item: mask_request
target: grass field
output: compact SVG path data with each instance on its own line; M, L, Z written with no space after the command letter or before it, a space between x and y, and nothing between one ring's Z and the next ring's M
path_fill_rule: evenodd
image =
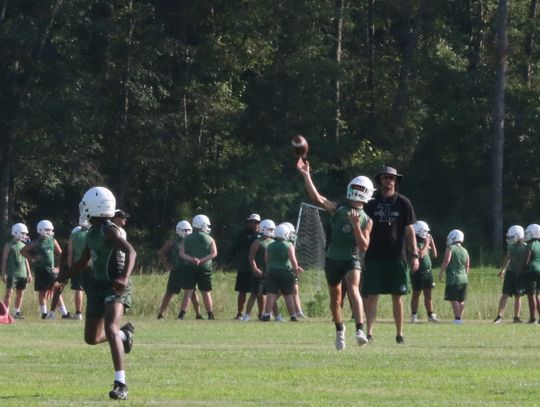
M235 297L231 291L233 275L216 275L216 303L223 303L216 310L217 321L194 321L190 312L188 321L174 320L172 309L166 320L155 320L155 309L162 293L165 276L155 275L135 276L137 306L125 317L136 325L135 347L127 357L127 375L131 398L121 404L137 406L253 406L443 405L538 405L540 398L540 367L537 354L540 326L505 322L499 326L491 323L500 291L500 283L493 269L475 269L471 275L471 287L465 325L456 326L447 321L436 324L405 324L406 345L396 345L387 299L381 302L381 320L376 326L374 344L359 348L354 341L354 324L347 322L347 349L338 353L334 347L334 330L328 315L295 323L269 323L233 321ZM82 321L40 321L34 307L34 296L29 294L25 308L28 319L0 328L0 406L96 406L117 403L109 400L107 394L112 384L113 374L108 345L91 346L82 343ZM437 299L437 310L440 316L448 315L450 306ZM313 282L307 276L302 288L307 295ZM437 287L435 297L442 296L442 287ZM303 298L307 304L313 298Z

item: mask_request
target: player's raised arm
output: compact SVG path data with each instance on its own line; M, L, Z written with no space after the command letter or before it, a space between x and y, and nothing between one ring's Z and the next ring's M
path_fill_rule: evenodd
M308 161L300 158L297 162L296 166L301 175L303 176L307 192L312 202L324 208L324 209L332 214L337 210L337 206L336 202L331 201L319 193L312 180L310 172L310 166Z

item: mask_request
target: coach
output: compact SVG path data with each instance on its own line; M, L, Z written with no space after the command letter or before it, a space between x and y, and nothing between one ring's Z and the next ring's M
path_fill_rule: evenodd
M402 296L408 293L408 276L407 253L410 259L410 266L413 273L419 268L418 250L413 225L416 221L414 209L409 199L397 192L397 184L401 181L402 177L395 168L386 166L381 169L375 178L378 187L378 191L372 200L365 205L365 211L373 221L373 226L370 237L370 244L366 253L366 266L362 276L362 296L365 300L368 336L368 340L373 341L373 329L376 318L378 298L379 294L391 294L393 313L396 329L396 341L399 345L404 343L403 328L403 320L404 310Z

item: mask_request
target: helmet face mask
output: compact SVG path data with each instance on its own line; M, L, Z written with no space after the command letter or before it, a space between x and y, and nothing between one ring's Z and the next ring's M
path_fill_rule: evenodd
M517 243L519 240L523 240L525 236L525 233L524 228L518 225L512 225L508 230L506 236L506 241L508 245Z
M424 221L418 220L413 226L415 233L419 238L426 239L429 235L430 229L427 223Z
M190 223L186 220L181 220L176 226L176 231L177 235L181 237L185 237L190 234L191 234L193 230Z
M37 225L37 233L41 236L46 237L50 237L54 236L54 227L52 223L48 220L41 220Z
M347 199L354 202L360 202L365 203L369 202L372 198L373 194L375 190L373 184L369 178L364 176L359 176L350 181L347 187Z
M276 227L275 222L269 219L266 219L260 222L259 229L261 235L268 237L274 237Z
M19 240L24 240L26 239L29 232L28 229L25 224L21 223L17 223L12 226L11 231L11 235L15 238Z
M114 216L116 208L116 201L115 197L111 191L104 187L93 187L85 193L79 205L79 209L80 215L79 222L86 220L89 221L91 217L104 218L111 218Z
M209 234L211 231L211 224L209 218L205 215L200 214L195 216L192 221L192 225L194 229L198 229L203 232Z
M451 245L459 243L463 243L464 239L464 233L457 229L451 230L447 237L447 245Z

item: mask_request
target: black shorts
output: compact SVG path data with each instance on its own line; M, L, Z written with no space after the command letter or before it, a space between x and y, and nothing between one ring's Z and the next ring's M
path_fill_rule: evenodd
M27 278L20 277L8 276L7 278L6 287L7 289L11 289L15 288L17 290L23 290L26 288L27 284Z
M540 273L528 271L525 275L525 291L527 295L538 295L540 291Z
M446 285L445 290L445 301L453 301L464 302L466 298L467 294L467 283L462 284L452 285Z
M258 277L252 276L251 280L250 289L250 293L254 295L261 295L265 294L264 285L264 277Z
M51 288L55 280L57 275L52 269L44 268L36 268L34 271L35 274L34 279L34 291L45 291Z
M507 270L504 276L504 278L502 290L502 294L507 295L511 297L515 295L516 296L520 296L524 294L525 290L526 283L524 280L524 274L518 274L511 270Z
M356 270L361 270L361 264L359 260L355 258L350 259L346 260L337 260L326 257L324 270L328 286L334 287L340 285L345 276L349 271Z
M414 293L420 291L424 289L431 289L435 286L431 270L427 271L417 272L411 274L411 282Z
M191 265L187 266L184 272L184 276L182 286L183 289L193 289L197 288L203 292L208 292L212 291L212 285L211 270L199 266Z
M242 293L249 293L251 292L252 284L252 277L253 275L251 270L238 270L236 278L235 289L235 291Z
M184 271L179 269L172 269L169 274L166 291L175 294L179 294L182 288L183 282L183 275Z
M404 295L408 294L409 290L408 286L409 280L407 262L400 260L392 260L366 259L366 264L365 268L362 272L361 281L361 293L362 297L366 297L370 295L388 294L397 295Z
M71 277L70 284L70 288L73 290L84 290L83 279L83 274L81 273L79 273Z

